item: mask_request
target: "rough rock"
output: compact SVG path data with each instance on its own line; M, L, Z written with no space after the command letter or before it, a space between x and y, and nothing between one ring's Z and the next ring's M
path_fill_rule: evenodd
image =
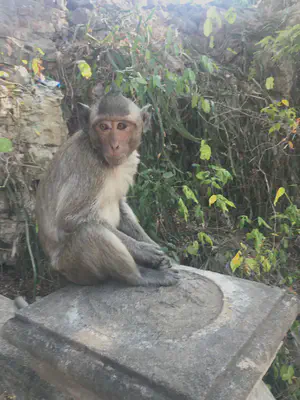
M84 8L92 10L94 7L94 2L91 0L68 0L67 2L67 6L69 10L74 10L78 8Z
M77 8L72 12L71 19L72 23L75 25L84 24L84 25L88 23L92 15L92 12L89 10L85 8Z
M41 48L46 56L54 53L56 49L54 39L56 34L60 34L63 30L67 29L66 12L56 7L55 2L52 7L46 6L43 0L11 0L0 0L0 47L2 54L0 59L11 64L19 64L23 58L26 58L29 52L35 54L37 47Z
M72 400L72 397L64 395L55 387L39 377L37 373L33 370L31 365L32 361L25 352L20 351L3 339L2 339L0 334L0 392L0 398L22 400ZM3 325L6 321L14 316L15 308L12 300L0 295L0 333L2 329Z
M67 394L74 395L74 384L78 390L75 399L154 400L233 400L246 400L261 380L274 358L284 336L296 317L299 310L297 299L279 288L272 288L265 285L210 272L184 267L178 267L181 278L177 286L165 288L150 288L132 287L112 282L92 287L69 286L16 313L16 317L5 324L2 335L20 350L28 352L35 361L34 367L40 376L46 377L53 384L60 384L59 375L64 377L64 389Z
M0 137L9 138L14 144L14 152L1 155L0 164L0 185L4 184L10 173L16 178L20 192L18 195L22 197L25 208L30 215L34 213L35 195L34 188L35 182L40 179L57 148L66 140L68 133L67 127L63 117L61 107L62 95L59 89L53 90L43 86L37 85L21 92L16 93L4 86L0 86ZM13 264L20 252L18 246L22 242L18 240L24 229L24 221L15 218L15 209L9 207L9 199L8 192L2 191L5 197L0 199L0 263Z

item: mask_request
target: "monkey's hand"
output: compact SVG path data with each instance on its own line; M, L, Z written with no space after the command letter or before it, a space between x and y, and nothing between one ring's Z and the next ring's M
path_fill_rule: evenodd
M144 242L138 242L139 251L136 254L134 258L135 258L137 263L141 264L154 269L158 269L163 266L166 267L168 263L167 258L167 257L161 248L156 244L152 244Z
M152 243L140 241L138 241L127 235L111 227L109 229L121 240L137 264L146 266L146 267L154 269L161 269L170 268L172 265L172 261L156 243Z

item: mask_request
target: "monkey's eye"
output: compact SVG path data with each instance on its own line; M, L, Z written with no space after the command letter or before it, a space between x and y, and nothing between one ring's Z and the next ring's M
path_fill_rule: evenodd
M127 128L127 125L124 123L120 122L119 124L118 122L117 129L119 130L123 130Z
M104 124L105 123L101 123L97 126L101 129L100 130L104 131L109 129L108 125Z

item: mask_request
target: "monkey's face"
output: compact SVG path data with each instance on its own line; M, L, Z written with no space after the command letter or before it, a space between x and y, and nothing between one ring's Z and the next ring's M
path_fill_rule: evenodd
M119 119L98 119L93 128L97 136L102 153L102 155L106 161L110 166L114 166L122 164L135 149L139 146L141 139L141 129L135 122L125 118Z

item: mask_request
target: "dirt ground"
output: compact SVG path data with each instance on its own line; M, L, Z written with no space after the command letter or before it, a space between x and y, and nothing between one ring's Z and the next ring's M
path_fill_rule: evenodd
M28 276L25 278L12 267L3 267L0 270L0 294L9 298L12 299L16 298L18 296L24 296L30 304L33 300L34 286L34 282L32 277ZM43 297L57 290L60 286L59 277L54 275L55 276L41 278L36 286L36 296Z

